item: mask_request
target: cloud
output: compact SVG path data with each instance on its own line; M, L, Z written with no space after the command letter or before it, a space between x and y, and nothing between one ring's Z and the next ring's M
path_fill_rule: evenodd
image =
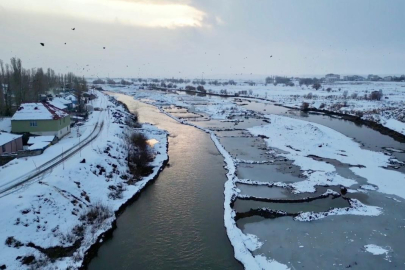
M5 9L17 12L35 14L58 16L65 16L103 23L121 23L119 24L141 27L157 27L166 28L189 27L202 27L204 19L207 14L187 4L188 1L180 0L174 0L170 1L166 0L153 1L147 0L49 0L20 0L16 1L4 0L0 0L0 3Z

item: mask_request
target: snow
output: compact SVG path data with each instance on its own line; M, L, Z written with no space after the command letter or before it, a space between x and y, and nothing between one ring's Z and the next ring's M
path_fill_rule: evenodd
M11 120L49 120L62 118L68 116L68 114L61 110L55 107L52 108L52 107L48 105L44 105L43 103L23 103L13 116Z
M278 155L293 161L293 164L299 166L303 171L306 180L297 183L291 184L296 192L315 192L315 185L341 185L349 187L357 183L355 180L344 178L337 173L334 166L323 161L314 160L311 156L337 160L342 163L350 165L350 170L357 175L366 178L369 183L377 186L379 191L388 194L396 195L405 198L405 176L399 172L382 168L390 164L390 157L379 152L375 152L361 148L359 144L352 139L330 128L318 124L282 116L270 115L265 116L270 120L271 124L247 129L255 136L264 135L270 138L265 140L269 147L283 150Z
M295 217L294 220L299 221L313 221L318 220L324 218L328 216L343 215L348 215L371 216L379 216L382 212L382 208L374 206L369 206L362 203L356 199L350 199L349 201L351 206L344 208L335 208L330 210L326 212L304 212Z
M35 136L37 137L31 136L28 141L28 144L33 144L41 142L48 142L48 143L53 141L55 138L55 136Z
M364 247L366 251L373 254L374 255L381 255L388 254L389 250L383 248L374 244L367 244L369 245L365 245Z
M0 132L0 146L1 146L10 142L20 137L22 137L21 135L17 135L3 132Z
M62 110L64 110L68 108L67 105L72 103L72 102L62 98L56 97L51 101L49 101L47 102L54 106Z
M3 117L5 118L0 118L0 132L3 131L7 132L11 132L11 118L9 117Z
M405 135L405 123L394 119L387 119L389 120L382 121L382 125L388 128L404 135Z
M43 149L50 145L50 142L37 142L32 145L28 147L28 150L34 150Z

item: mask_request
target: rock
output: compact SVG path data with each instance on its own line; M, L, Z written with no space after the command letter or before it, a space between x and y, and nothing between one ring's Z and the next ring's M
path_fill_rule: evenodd
M80 160L80 163L86 163L86 160L84 158L81 162Z

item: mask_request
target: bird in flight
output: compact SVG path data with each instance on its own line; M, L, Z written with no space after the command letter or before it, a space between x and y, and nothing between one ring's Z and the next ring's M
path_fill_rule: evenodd
M104 50L106 47L103 47Z
M272 56L271 54L270 58L274 57Z
M40 43L41 47L42 46L46 45L44 43Z
M75 29L76 28L72 28L73 32Z

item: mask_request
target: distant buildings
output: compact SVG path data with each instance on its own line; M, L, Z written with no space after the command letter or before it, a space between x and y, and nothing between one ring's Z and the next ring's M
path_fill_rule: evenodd
M370 76L369 74L367 78L368 80L369 81L379 81L383 79L379 76L377 75L370 74Z
M335 81L339 81L340 79L340 75L336 74L334 74L330 73L332 74L327 74L325 77L325 82L328 83L334 83Z
M365 81L365 78L361 76L357 75L351 75L347 76L344 76L343 80L346 81Z
M48 103L23 103L16 112L11 119L12 133L30 133L36 135L52 135L56 136L60 139L65 135L70 132L70 118L69 114Z

